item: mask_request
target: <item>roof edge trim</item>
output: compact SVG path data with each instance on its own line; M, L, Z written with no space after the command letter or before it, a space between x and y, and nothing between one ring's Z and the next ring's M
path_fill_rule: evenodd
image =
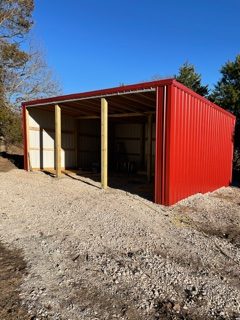
M76 101L85 98L96 98L97 96L102 97L113 94L117 95L118 94L123 94L126 92L134 93L140 90L155 89L159 86L168 85L172 84L172 83L174 79L170 78L171 79L165 79L156 81L146 82L135 84L123 86L115 87L107 89L103 89L94 91L85 92L74 94L65 95L48 98L39 99L25 102L22 103L22 106L26 106L43 105L58 103L63 102L61 103L72 100L71 101L75 100Z
M69 99L52 101L51 103L47 102L39 103L31 105L25 105L26 107L45 106L49 105L65 103L69 102L73 102L85 100L108 97L122 95L126 95L134 93L152 92L156 91L156 89L155 87L147 89L139 90L138 90L122 92L123 93L118 92L110 94L99 95L86 97L79 98L73 99Z

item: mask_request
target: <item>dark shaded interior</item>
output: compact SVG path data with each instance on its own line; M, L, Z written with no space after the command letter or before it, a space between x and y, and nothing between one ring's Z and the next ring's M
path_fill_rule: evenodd
M150 91L146 90L145 92L129 93L117 95L111 95L106 97L108 104L108 170L109 178L108 183L110 187L117 188L136 194L143 196L151 200L153 199L153 188L155 157L155 122L156 100L156 94L155 90ZM63 118L65 115L72 116L76 121L77 143L77 166L73 169L77 169L78 175L90 177L96 181L101 181L100 173L101 171L101 97L97 97L74 101L68 101L60 103ZM147 160L149 163L148 151L149 119L150 114L152 119L151 130L151 141L152 145L151 164L151 174L147 176ZM54 113L54 105L35 107L41 110L50 110Z

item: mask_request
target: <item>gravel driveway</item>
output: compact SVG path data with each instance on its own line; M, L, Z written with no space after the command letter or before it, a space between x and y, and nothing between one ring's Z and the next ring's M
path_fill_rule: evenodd
M133 320L186 319L240 319L240 188L223 188L213 193L193 196L169 208L158 205L132 194L116 189L101 190L98 183L78 176L55 179L43 173L30 173L17 169L6 172L0 172L0 239L5 246L22 251L27 265L27 272L23 278L20 295L23 306L30 314L29 319L129 319Z

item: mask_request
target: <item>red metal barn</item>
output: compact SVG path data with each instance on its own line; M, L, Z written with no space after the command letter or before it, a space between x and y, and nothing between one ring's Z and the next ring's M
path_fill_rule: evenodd
M23 114L25 170L56 170L57 177L66 169L76 169L83 173L93 167L95 171L100 171L102 187L106 188L108 184L108 173L118 173L122 176L132 177L138 175L149 185L153 185L152 198L157 204L169 205L196 193L205 193L230 184L232 171L233 141L235 119L233 115L187 88L173 79L162 80L101 90L32 101L23 103ZM123 189L126 183L122 183Z

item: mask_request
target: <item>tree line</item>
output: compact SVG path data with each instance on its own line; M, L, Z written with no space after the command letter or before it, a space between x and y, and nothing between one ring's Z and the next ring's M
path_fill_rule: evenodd
M201 75L196 72L194 65L187 62L182 65L179 69L178 73L175 77L178 81L185 85L197 93L207 98L211 101L215 103L228 111L232 112L236 117L236 124L234 138L234 169L240 171L240 55L237 55L234 61L228 61L221 67L220 72L220 77L219 81L215 84L214 88L210 91L208 85L203 85L202 82Z
M54 77L50 69L45 61L43 53L29 40L29 33L34 23L33 18L34 0L1 0L0 3L0 137L3 136L8 144L12 144L21 143L22 139L21 132L21 123L20 106L22 101L58 95L61 91L59 84ZM180 82L199 94L214 102L235 115L237 119L235 134L235 153L234 164L236 169L240 159L240 55L237 55L236 60L226 62L220 70L220 78L212 90L209 90L209 86L202 84L201 75L196 72L194 65L186 62L179 69L175 77Z

